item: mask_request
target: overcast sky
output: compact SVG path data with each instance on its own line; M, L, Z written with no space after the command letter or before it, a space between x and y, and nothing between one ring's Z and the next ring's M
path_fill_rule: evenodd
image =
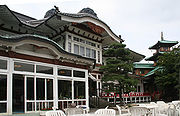
M16 11L23 14L30 16L34 18L39 19L43 18L47 10L51 9L54 5L58 6L61 12L74 13L78 12L83 8L89 7L93 9L97 14L97 16L109 26L116 35L121 35L124 40L127 47L134 51L144 55L147 57L151 56L153 52L147 48L153 45L160 39L160 34L162 30L164 33L164 39L180 41L180 0L0 0L0 4L4 5L5 4L12 10Z

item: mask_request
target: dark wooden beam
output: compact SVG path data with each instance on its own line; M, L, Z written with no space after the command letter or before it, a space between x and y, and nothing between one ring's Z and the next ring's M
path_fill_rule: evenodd
M0 27L4 26L6 24L0 24Z
M18 34L25 34L25 33L14 30L8 28L2 27L0 25L0 30L2 30L13 33Z
M85 33L85 31L83 34L84 37Z

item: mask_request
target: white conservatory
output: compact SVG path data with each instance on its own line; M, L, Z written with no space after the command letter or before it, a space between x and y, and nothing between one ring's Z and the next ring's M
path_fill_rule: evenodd
M67 108L69 103L83 104L89 106L89 97L95 95L99 95L102 84L101 83L101 77L102 75L98 67L102 65L102 48L107 45L114 42L122 42L123 40L112 32L108 25L107 25L99 19L92 9L88 8L82 9L79 13L73 14L60 12L58 9L52 9L48 11L43 19L39 20L33 18L16 12L11 10L5 5L0 5L0 79L0 115L18 113L23 113L36 112L42 110L50 109L53 107L57 107L61 109Z

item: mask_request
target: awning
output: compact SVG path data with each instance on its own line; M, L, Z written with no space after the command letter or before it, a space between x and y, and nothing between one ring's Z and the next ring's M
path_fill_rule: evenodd
M93 81L97 81L97 80L93 75L89 73L88 77L92 79Z

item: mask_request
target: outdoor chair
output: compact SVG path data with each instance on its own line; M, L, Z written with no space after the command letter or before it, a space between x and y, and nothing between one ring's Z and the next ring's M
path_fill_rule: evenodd
M48 111L46 112L46 116L66 116L64 112L62 110L58 110L56 111Z
M168 116L179 116L178 113L177 109L176 111L176 106L173 104L169 104L168 112Z
M109 106L106 106L105 109L108 109Z
M159 116L168 116L168 111L170 106L163 101L157 101L157 105L158 107L156 109L156 115Z
M124 113L122 113L122 108L118 105L115 106L118 108L119 116L131 116L131 114L129 110L130 109L123 109L123 112L126 112Z
M84 105L77 105L76 108L82 108L84 112L84 114L87 113L89 113L90 109L88 106Z
M84 110L82 108L78 108L74 107L76 108L68 108L64 109L65 113L67 116L72 115L80 114L84 114Z
M95 113L96 116L115 116L116 114L115 110L113 109L98 109Z
M180 114L180 101L178 100L176 101L172 101L172 106L173 104L175 110L174 113L175 111L174 116L179 116Z
M144 116L152 114L151 113L147 108L143 107L132 107L130 108L131 116Z

